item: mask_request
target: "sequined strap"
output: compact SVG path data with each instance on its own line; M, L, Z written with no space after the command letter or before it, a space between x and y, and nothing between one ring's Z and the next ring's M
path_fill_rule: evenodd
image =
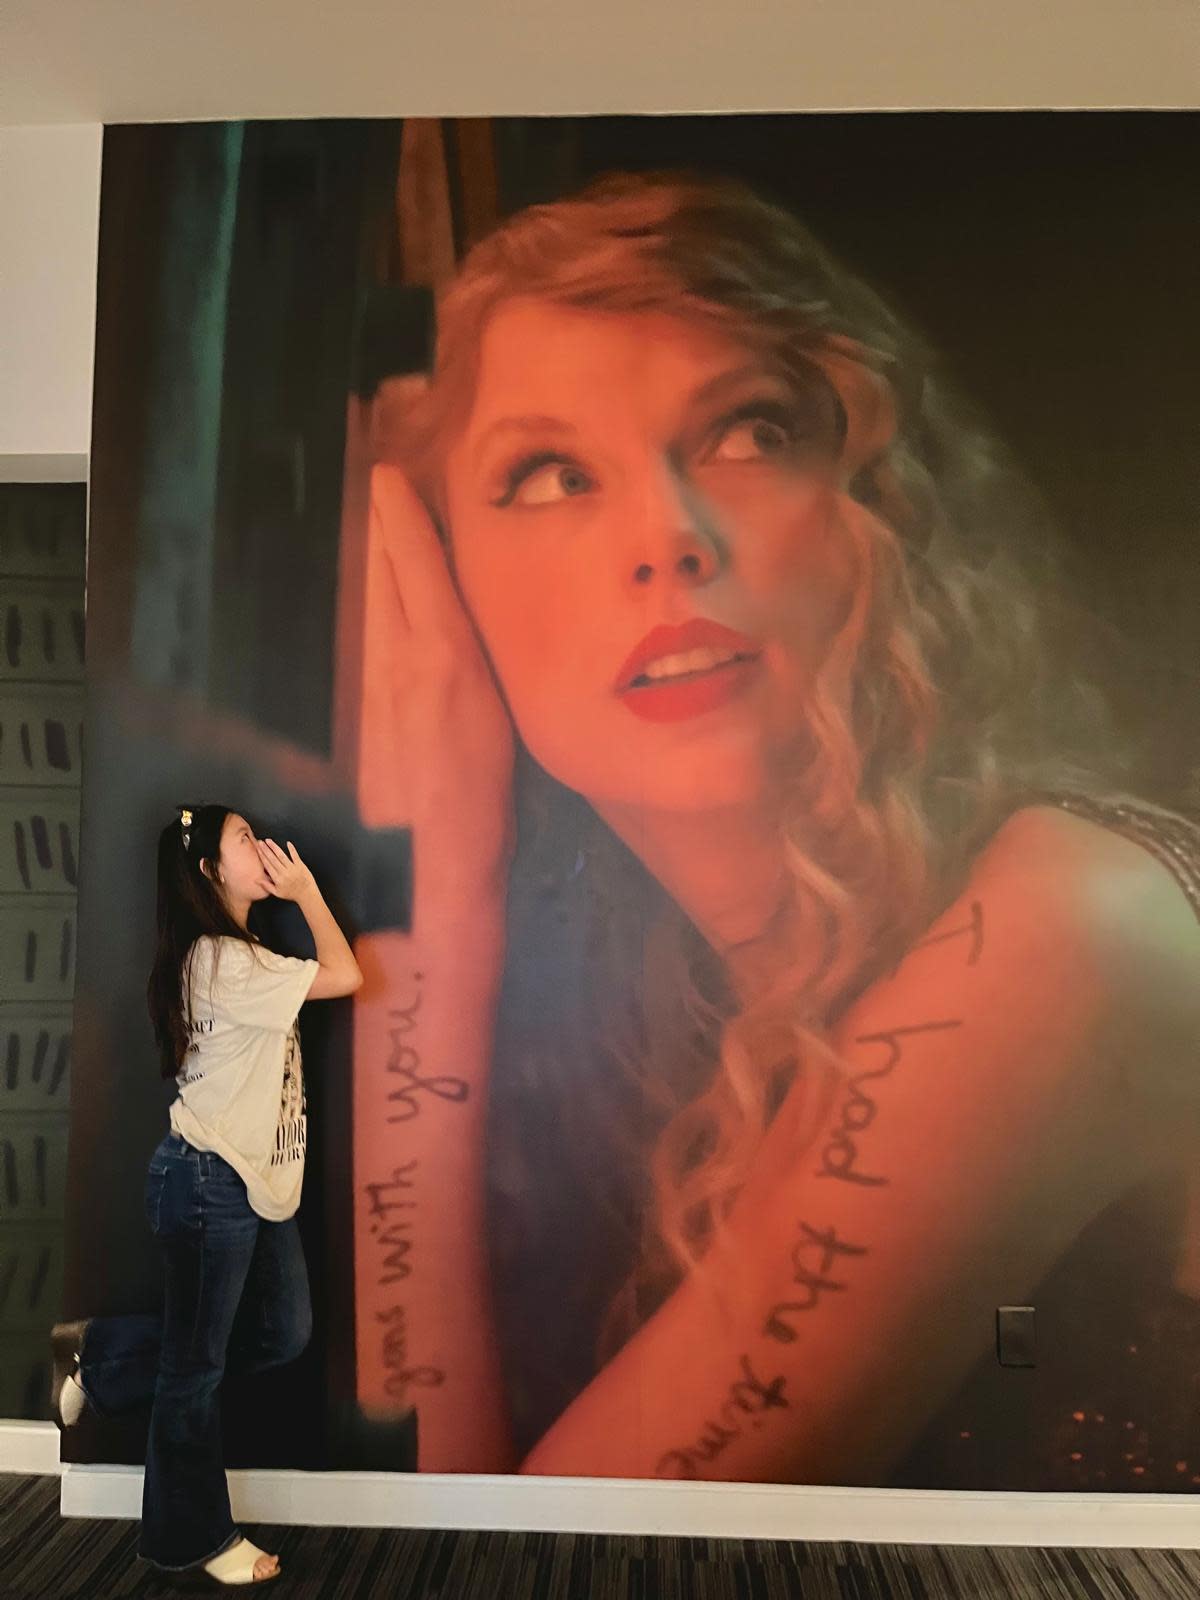
M1105 800L1077 794L1056 793L1045 797L1051 804L1121 834L1144 848L1161 862L1177 881L1198 919L1200 915L1200 825L1181 815L1122 800Z

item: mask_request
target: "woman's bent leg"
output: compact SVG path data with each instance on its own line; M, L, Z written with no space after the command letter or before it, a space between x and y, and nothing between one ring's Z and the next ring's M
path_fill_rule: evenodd
M63 1346L74 1327L82 1327L75 1374L92 1408L103 1416L115 1416L152 1402L160 1358L162 1318L156 1315L133 1315L84 1319L81 1324L62 1324L53 1331ZM179 1168L196 1154L180 1136L169 1133L151 1155L145 1189L146 1216L152 1231L157 1234L165 1203L168 1216L180 1187ZM68 1350L56 1348L56 1366L67 1358Z
M165 1307L160 1358L148 1443L139 1554L162 1568L182 1569L213 1557L236 1539L222 1455L219 1390L224 1371L228 1341L253 1256L259 1223L235 1174L216 1156L191 1150L170 1172L157 1229L165 1254Z
M77 1376L90 1404L101 1416L115 1416L151 1402L154 1395L160 1357L163 1318L154 1314L91 1318L86 1324Z

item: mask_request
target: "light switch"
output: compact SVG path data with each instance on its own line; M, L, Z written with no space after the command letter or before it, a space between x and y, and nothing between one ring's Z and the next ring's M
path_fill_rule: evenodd
M1036 1331L1035 1308L1031 1306L1005 1306L997 1308L996 1323L997 1354L1000 1365L1012 1367L1034 1367L1036 1363Z

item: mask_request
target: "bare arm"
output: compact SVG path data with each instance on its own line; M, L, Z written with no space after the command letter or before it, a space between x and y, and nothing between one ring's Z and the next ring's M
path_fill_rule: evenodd
M421 1470L508 1471L514 1467L497 1360L487 1274L484 1185L487 1086L503 950L503 901L497 897L455 907L447 900L412 935L384 934L365 937L358 946L369 980L356 1005L354 1098L358 1389L360 1405L368 1415L381 1416L418 1408Z
M313 1000L342 997L354 993L362 987L363 977L354 953L315 884L297 903L313 935L319 970L309 991L308 999Z
M513 1467L488 1293L484 1201L486 1097L504 949L504 907L511 842L512 732L426 514L398 473L384 470L374 480L366 550L358 775L360 811L369 826L409 825L413 831L413 930L366 935L357 945L367 980L354 1005L354 1168L357 1395L363 1413L378 1419L417 1409L421 1469L503 1471Z
M1130 997L1087 880L1087 845L1072 822L1044 827L1016 824L981 863L972 886L891 978L874 986L844 1019L835 1042L845 1073L815 1143L797 1136L806 1109L799 1084L777 1118L729 1221L728 1248L689 1278L556 1422L523 1463L524 1472L837 1482L884 1471L990 1342L994 1306L1024 1297L1090 1218L1161 1159L1130 1126L1130 1097L1121 1091L1130 1041L1118 1018Z
M352 950L325 901L309 869L301 860L293 844L289 840L286 854L273 840L258 840L259 855L277 897L295 901L312 932L319 967L307 996L309 1000L343 997L361 988L362 975Z

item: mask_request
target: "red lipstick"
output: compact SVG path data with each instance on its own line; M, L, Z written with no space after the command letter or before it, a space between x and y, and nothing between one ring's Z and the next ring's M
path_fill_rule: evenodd
M659 625L642 640L623 665L616 679L616 691L631 712L646 720L661 722L684 720L718 708L745 692L757 675L761 647L756 641L707 619L693 618L681 626ZM666 677L653 676L648 670L668 657L684 657L703 650L723 657L689 666L683 661Z

